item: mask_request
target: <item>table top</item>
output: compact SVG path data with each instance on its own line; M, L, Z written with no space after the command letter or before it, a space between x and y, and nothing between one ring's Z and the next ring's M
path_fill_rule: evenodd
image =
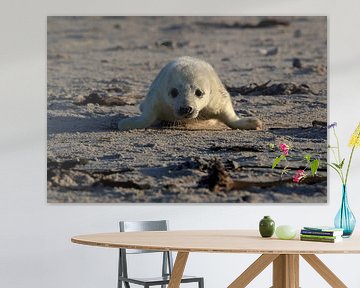
M360 253L360 235L357 234L338 243L332 243L301 241L297 238L290 240L281 240L274 237L270 238L262 238L257 230L193 230L183 231L132 232L102 233L76 236L71 239L73 243L95 246L117 248L169 251L196 252L233 253L270 254L319 254Z

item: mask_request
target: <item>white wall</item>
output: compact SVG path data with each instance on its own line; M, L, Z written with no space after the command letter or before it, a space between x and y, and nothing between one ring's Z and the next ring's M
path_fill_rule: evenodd
M205 1L182 0L171 3L165 0L151 1L127 1L103 0L95 4L85 0L39 1L1 1L0 16L0 190L0 287L18 288L59 287L116 287L116 250L81 246L70 244L70 237L77 234L117 230L117 220L122 219L152 219L167 218L172 222L172 229L190 229L257 228L258 220L264 215L272 215L278 224L287 223L298 226L316 221L330 224L338 208L340 199L340 184L335 174L330 174L328 205L50 205L46 203L46 15L121 15L125 14L142 15L200 15L329 15L329 121L338 121L340 137L344 146L360 118L359 107L360 55L359 18L360 4L359 0L345 0L341 1L317 0L294 1L286 0L269 1L251 0L247 1L233 0L214 1L211 5ZM253 255L227 255L191 254L186 272L205 276L207 288L224 288L257 257ZM360 287L360 279L357 274L360 255L320 256L351 288ZM360 172L360 151L357 151L349 185L350 201L355 214L360 220L360 185L357 177ZM301 268L301 287L329 287L302 261ZM248 287L270 287L271 270L268 269Z

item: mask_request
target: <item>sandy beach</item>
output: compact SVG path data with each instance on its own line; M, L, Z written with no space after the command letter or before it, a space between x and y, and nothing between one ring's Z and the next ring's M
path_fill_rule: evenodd
M327 17L279 17L275 18L257 17L48 17L47 51L48 55L48 121L48 203L126 203L130 202L191 203L326 203L327 197ZM224 129L192 129L171 125L123 132L117 131L116 124L119 119L140 114L139 105L160 69L173 58L186 55L203 59L213 66L229 92L236 112L243 117L256 116L264 122L264 130L252 131ZM299 183L293 183L291 173L304 167L304 154L314 155L321 160L317 175ZM271 168L273 159L280 153L269 148L270 143L277 147L282 141L292 146L288 163L283 162L275 169ZM285 164L291 170L288 176L280 177Z

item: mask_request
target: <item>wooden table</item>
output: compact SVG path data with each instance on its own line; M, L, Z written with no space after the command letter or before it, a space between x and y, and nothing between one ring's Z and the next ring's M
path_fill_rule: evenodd
M299 288L299 254L333 287L339 288L348 287L314 254L329 254L360 253L360 235L355 235L350 238L338 243L305 242L297 239L291 240L281 240L274 238L261 238L256 230L227 230L203 231L177 231L155 232L129 232L107 233L76 236L71 239L74 243L94 246L118 248L169 251L178 251L168 288L178 288L190 252L233 253L263 254L253 263L236 279L227 288L238 288L245 287L270 264L273 263L273 288Z

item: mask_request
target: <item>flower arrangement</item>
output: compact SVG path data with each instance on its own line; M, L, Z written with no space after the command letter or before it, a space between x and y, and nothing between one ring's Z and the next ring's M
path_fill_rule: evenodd
M329 166L335 170L338 174L341 180L343 185L346 186L348 180L349 172L355 148L360 146L360 122L359 122L357 127L353 133L350 139L349 143L349 147L352 147L348 162L347 164L346 173L342 172L346 161L345 158L342 158L340 150L339 140L337 135L336 130L337 123L335 122L329 125L328 124L328 128L332 130L334 134L336 141L336 146L334 146L328 145L328 147L332 153L335 160L335 162L329 163L328 164Z
M349 142L349 146L352 147L349 159L347 162L346 173L343 172L346 160L341 157L339 141L338 137L336 133L336 129L337 123L332 123L327 127L332 130L336 139L336 146L329 145L328 147L333 154L335 161L336 162L328 163L329 166L335 170L338 174L342 182L342 199L340 208L337 213L334 222L335 227L343 229L343 237L350 237L354 230L356 224L356 220L354 215L352 212L348 203L347 192L347 187L346 185L348 180L349 172L355 148L360 146L360 121L357 127L351 137Z

